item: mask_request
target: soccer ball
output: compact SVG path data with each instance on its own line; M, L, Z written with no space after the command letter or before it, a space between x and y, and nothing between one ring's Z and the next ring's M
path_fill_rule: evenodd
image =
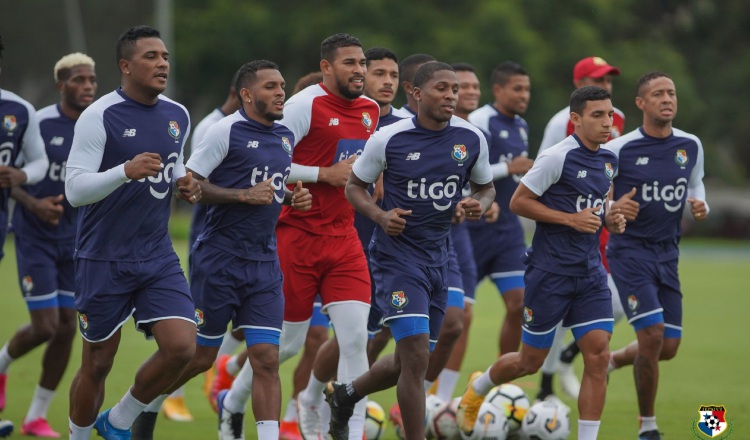
M566 440L570 434L570 423L568 413L553 403L544 401L535 404L527 411L522 424L522 430L525 436L530 440Z
M426 403L425 414L425 437L428 439L433 439L434 437L431 428L432 421L433 421L438 409L445 403L435 395L430 394L426 396L425 403Z
M485 398L485 401L490 403L505 411L505 415L508 421L509 432L514 432L520 429L524 416L531 405L529 399L523 390L515 384L503 384L492 389Z
M508 421L505 415L505 410L498 407L488 402L483 402L479 410L477 419L472 433L469 437L460 431L461 440L506 440L508 433Z
M365 433L365 440L379 440L385 430L386 416L383 408L376 402L369 400L366 405L366 412L364 429Z
M458 404L462 398L457 397L450 402L443 403L440 407L435 410L434 415L430 424L430 428L433 438L437 440L459 440L460 436L459 429L456 420L456 413Z

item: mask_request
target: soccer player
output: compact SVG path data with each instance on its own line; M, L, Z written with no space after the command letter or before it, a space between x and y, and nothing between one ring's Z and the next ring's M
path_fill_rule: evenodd
M161 95L166 88L169 72L169 55L157 29L138 25L123 33L115 46L121 77L121 87L97 100L82 113L77 123L66 171L65 194L72 206L79 207L75 260L76 272L75 300L83 342L81 366L71 384L69 430L71 440L88 439L93 428L105 439L131 439L130 426L147 405L167 389L194 355L196 334L195 311L186 280L168 234L171 194L194 203L202 196L197 181L185 172L182 152L190 127L189 113L183 106ZM105 381L113 363L120 341L121 327L133 314L137 329L156 339L159 348L137 371L133 385L116 405L96 416L103 399Z
M441 326L447 298L448 237L455 206L459 204L469 218L479 218L491 204L494 196L485 137L477 128L453 115L459 87L455 71L446 63L432 62L421 66L414 76L413 94L418 106L418 115L396 123L379 132L367 143L362 156L355 164L347 188L347 197L357 210L379 224L371 246L371 261L377 292L377 300L396 342L396 353L377 360L368 372L351 382L329 382L325 391L331 410L330 434L337 440L347 438L347 421L356 403L368 394L396 385L406 439L424 439L425 394L422 387L430 355ZM373 202L366 188L383 173L384 195L382 207ZM462 199L461 188L470 181L472 196Z
M510 208L514 213L536 221L536 230L526 260L522 347L519 352L505 353L483 373L474 373L458 407L457 420L462 431L468 435L472 432L484 397L492 387L536 372L544 361L560 320L571 328L584 356L584 379L578 405L580 417L578 424L578 440L591 440L597 437L606 391L607 362L609 357L609 342L613 325L610 293L598 248L598 235L603 222L614 232L623 232L626 220L621 213L606 208L613 175L617 167L617 159L613 152L599 148L608 139L614 111L608 91L597 87L587 86L574 91L570 99L571 119L575 127L575 133L539 155L529 172L523 177L510 202Z
M550 399L560 402L554 394L553 385L554 373L558 372L563 391L574 399L578 398L580 383L573 369L573 362L580 350L574 339L563 349L565 331L557 331L547 359L541 368L542 374L537 399L541 400ZM620 69L610 65L602 58L593 56L581 59L573 68L573 84L577 88L589 85L601 87L612 94L614 78L620 74ZM568 106L555 115L546 126L543 139L540 146L539 153L559 142L574 132L574 127L570 120L570 112ZM624 316L614 282L609 274L609 269L605 252L609 236L609 232L604 228L600 235L600 250L603 264L608 273L608 283L612 292L614 318L616 322ZM625 116L619 109L615 108L611 130L610 140L619 136L624 132ZM630 215L630 209L638 209L631 204L624 204L620 205L626 218Z
M614 195L623 197L635 190L634 200L640 208L624 235L611 237L607 252L612 274L628 319L635 329L637 339L629 345L612 353L610 369L632 364L639 407L639 440L660 440L654 409L659 379L659 360L671 360L676 356L682 334L682 295L678 272L679 245L683 212L688 205L695 221L704 221L709 211L703 181L704 154L701 141L695 136L673 127L673 120L677 113L677 93L673 80L664 72L651 72L638 79L636 104L643 114L643 122L639 128L606 144L605 148L618 155L620 166L614 177Z
M74 270L73 259L77 212L64 198L65 165L73 138L74 126L82 111L93 102L97 86L94 60L80 52L63 56L54 66L54 77L61 96L59 103L44 108L37 112L39 127L50 163L49 169L44 179L36 184L13 187L10 194L17 202L12 221L15 235L19 282L32 322L20 328L10 339L0 354L0 376L4 382L9 364L38 346L47 343L42 363L42 373L31 404L20 430L21 434L54 438L61 436L51 428L46 418L48 409L68 363L76 330L76 319L73 301L74 283Z
M1 122L0 131L5 139L0 147L0 261L4 255L2 248L7 233L8 217L8 199L11 189L23 184L35 184L44 178L49 166L49 162L45 152L44 143L41 137L36 112L32 105L17 95L7 90L0 89L0 114L3 118ZM0 351L0 412L4 409L6 401L7 368L15 356L10 355L7 343ZM14 428L12 422L5 420L0 420L0 436L6 436L11 434ZM26 164L21 168L15 168L17 158L22 152ZM0 63L2 60L4 46L0 35ZM20 351L17 356L21 355Z
M304 213L284 207L277 227L278 251L284 278L285 311L279 358L282 362L297 353L304 342L312 314L315 296L320 294L324 313L328 314L335 329L340 352L337 376L349 381L367 370L366 344L367 340L366 322L370 306L370 283L367 263L353 223L353 209L345 198L343 188L351 171L352 164L377 126L380 109L374 101L362 96L367 62L359 40L348 34L335 34L322 41L320 67L324 77L322 83L311 86L289 99L285 105L282 123L291 130L296 141L292 159L291 181L311 182L309 188L314 195L312 208ZM252 368L246 363L224 399L223 409L234 414L243 412L252 388ZM363 401L353 422L352 438L362 439L365 410ZM299 420L305 419L303 412L313 410L298 399Z
M417 103L413 95L413 91L414 87L413 82L416 71L425 63L437 61L432 55L420 53L407 56L399 64L399 77L401 81L401 86L405 93L407 102L398 112L402 114L402 117L408 117L416 115Z

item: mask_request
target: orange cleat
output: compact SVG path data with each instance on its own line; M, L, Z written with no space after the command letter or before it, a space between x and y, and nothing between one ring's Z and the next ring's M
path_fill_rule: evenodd
M215 366L216 374L213 381L209 397L209 401L214 411L218 413L218 408L216 398L220 392L230 388L235 378L234 376L227 372L226 366L232 357L231 355L222 355L216 361Z

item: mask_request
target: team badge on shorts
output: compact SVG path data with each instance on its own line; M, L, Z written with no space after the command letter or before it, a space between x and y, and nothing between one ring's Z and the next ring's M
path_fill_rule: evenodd
M3 123L2 125L3 129L10 133L14 131L17 127L17 120L15 116L16 115L5 115L3 119Z
M639 302L635 295L629 295L627 299L627 303L630 310L634 312L638 309Z
M529 324L533 322L533 311L528 307L524 307L523 315L524 323Z
M614 175L614 173L613 168L611 163L605 163L605 175L606 175L608 179L612 180Z
M84 314L79 314L79 324L82 332L84 332L88 329L89 325L88 323L87 316Z
M169 132L170 136L177 140L179 137L181 132L178 124L177 121L169 121Z
M391 304L394 308L400 309L404 307L408 302L408 300L406 297L405 292L401 291L396 291L392 293Z
M365 128L369 131L372 127L373 122L371 117L368 112L363 112L362 115L362 123Z
M675 157L675 161L679 166L684 167L689 161L686 150L677 150Z
M204 318L204 314L202 310L196 308L195 310L195 314L194 318L195 322L198 327L202 327L205 323Z
M726 407L723 405L701 405L699 408L699 417L693 421L693 433L696 437L701 439L714 438L724 439L729 438L732 431L732 421L726 418Z
M462 144L458 145L454 145L452 152L452 158L461 165L462 165L464 161L468 158L468 152L466 146Z
M30 275L27 275L22 278L22 288L24 293L26 294L30 293L33 289L34 286L32 278Z
M287 137L282 137L281 139L282 143L282 147L287 153L291 155L292 153L292 147L291 143Z

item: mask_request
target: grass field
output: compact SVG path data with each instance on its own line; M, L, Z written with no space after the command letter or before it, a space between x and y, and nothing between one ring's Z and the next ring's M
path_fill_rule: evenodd
M658 423L667 440L679 440L695 438L691 427L701 404L724 404L727 409L727 417L735 423L731 439L750 439L750 386L743 371L750 362L749 346L742 322L750 308L750 296L747 291L750 254L750 244L685 240L680 267L684 296L684 338L677 359L661 365L661 380L657 406ZM458 393L463 391L463 385L472 371L483 370L492 362L497 349L496 336L504 311L494 288L484 282L477 293L479 307L475 308L475 319ZM612 373L599 439L633 440L637 433L637 407L631 368ZM130 385L136 369L155 348L155 344L145 340L130 323L125 326L119 353L107 383L104 407L111 407ZM187 385L188 403L196 421L181 423L160 419L156 434L156 439L216 439L216 418L201 391L202 380L195 380ZM0 266L0 343L4 344L18 327L27 322L28 315L18 287L11 236L5 246L6 257ZM41 348L11 365L9 372L7 407L0 417L15 421L17 431L29 405L40 370ZM71 363L51 407L49 418L53 428L64 433L67 429L68 388L72 377L80 362L80 344L77 340ZM621 322L616 326L611 345L613 349L621 347L635 337L628 323ZM291 373L296 363L296 357L282 366L283 394L286 399L291 391ZM395 392L391 390L370 396L387 410L395 401ZM537 391L538 377L529 377L517 382L532 398ZM185 240L175 240L175 246L184 263L187 246ZM256 436L250 412L246 421L248 439ZM577 413L575 409L570 418L573 422L571 438L575 438ZM184 236L182 224L176 226L176 236ZM560 396L569 406L575 407L575 403L565 396ZM389 428L385 438L395 438L393 430ZM580 374L582 367L579 358L576 367Z

